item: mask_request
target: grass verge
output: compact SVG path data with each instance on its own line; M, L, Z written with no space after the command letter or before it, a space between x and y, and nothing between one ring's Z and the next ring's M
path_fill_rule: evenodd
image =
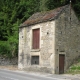
M80 74L80 59L78 59L74 64L70 66L66 73L69 74Z

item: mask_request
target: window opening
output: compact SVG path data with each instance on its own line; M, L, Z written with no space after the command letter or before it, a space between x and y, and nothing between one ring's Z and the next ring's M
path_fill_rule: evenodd
M39 56L32 56L31 59L31 65L39 65Z

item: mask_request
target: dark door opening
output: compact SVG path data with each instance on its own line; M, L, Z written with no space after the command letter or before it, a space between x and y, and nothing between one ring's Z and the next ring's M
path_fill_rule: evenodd
M59 74L63 74L64 72L64 68L65 56L64 54L59 54Z

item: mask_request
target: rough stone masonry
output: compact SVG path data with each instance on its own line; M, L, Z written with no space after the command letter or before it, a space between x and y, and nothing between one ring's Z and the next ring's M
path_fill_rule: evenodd
M20 24L19 31L19 52L18 67L22 69L30 70L35 71L40 71L47 72L55 74L56 73L64 73L67 69L73 62L74 60L80 56L80 27L80 23L78 19L75 14L74 9L73 11L72 7L70 11L70 5L66 5L50 11L37 13L34 14L21 25ZM38 29L40 30L39 44L39 48L37 49L33 49L33 30L35 30ZM34 62L33 64L31 63Z

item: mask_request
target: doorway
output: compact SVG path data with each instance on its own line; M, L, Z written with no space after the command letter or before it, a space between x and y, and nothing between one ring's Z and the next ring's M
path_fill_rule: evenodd
M64 68L65 56L64 54L59 54L59 74L63 74L64 72Z

